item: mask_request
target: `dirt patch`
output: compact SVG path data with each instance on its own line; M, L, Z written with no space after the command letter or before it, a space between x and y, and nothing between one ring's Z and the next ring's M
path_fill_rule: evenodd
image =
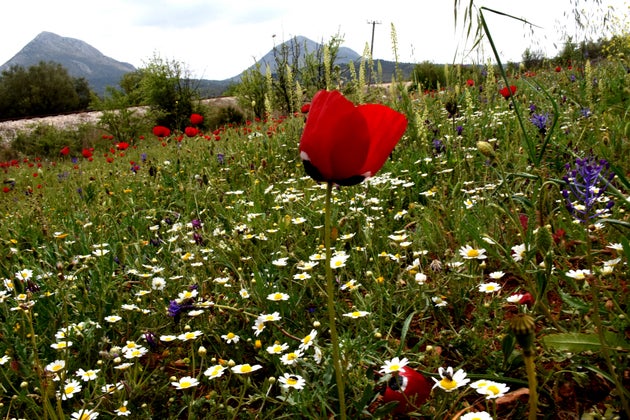
M27 132L40 125L49 125L61 129L73 129L82 124L96 124L102 115L102 111L94 111L90 112L85 112L52 116L14 120L0 122L0 143L9 142L16 138L19 132ZM238 106L237 98L233 97L220 97L202 100L202 103L219 107ZM147 111L148 107L133 107L138 114L142 115Z

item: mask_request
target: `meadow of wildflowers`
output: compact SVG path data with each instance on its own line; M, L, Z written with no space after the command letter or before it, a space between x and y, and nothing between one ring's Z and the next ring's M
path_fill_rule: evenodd
M628 103L609 101L618 85L630 81L624 63L609 61L592 67L509 74L508 88L490 72L475 71L475 79L453 81L442 91L410 95L395 86L379 95L388 106L405 114L410 125L378 175L331 189L331 259L340 367L348 418L379 418L393 413L414 418L525 418L535 396L539 418L607 418L627 412L630 389L628 299L629 224ZM160 126L136 139L104 138L96 150L61 150L57 158L30 156L2 163L3 189L0 204L0 317L0 414L5 418L51 419L142 418L329 418L340 411L326 291L325 184L317 184L304 170L299 147L306 116L299 114L252 121L205 134L195 127L203 116L196 115L184 134ZM526 151L526 137L535 143L541 160L532 163ZM513 109L514 104L528 115L522 128ZM319 170L321 180L332 176Z

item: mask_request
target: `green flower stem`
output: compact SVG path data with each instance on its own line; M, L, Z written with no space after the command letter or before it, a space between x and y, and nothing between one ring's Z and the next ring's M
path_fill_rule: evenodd
M590 288L593 306L592 319L596 329L601 349L601 354L603 357L610 375L615 385L623 410L628 417L630 417L630 406L626 397L626 391L618 375L609 351L609 346L606 339L604 326L600 314L600 293L601 289L597 275L593 274L590 284ZM588 235L588 231L586 231L587 257L588 265L592 273L595 273L592 258L592 243Z
M339 345L339 341L336 329L336 315L335 310L334 289L332 269L330 264L332 251L331 250L331 200L333 184L328 181L326 190L325 209L324 240L326 252L325 265L326 272L327 307L329 319L329 328L332 345L332 354L339 400L339 413L342 420L346 419L344 380L341 368Z
M538 401L537 386L537 382L535 364L535 357L533 351L527 351L523 348L523 357L525 364L526 371L528 380L529 394L529 411L528 420L537 420L537 409Z

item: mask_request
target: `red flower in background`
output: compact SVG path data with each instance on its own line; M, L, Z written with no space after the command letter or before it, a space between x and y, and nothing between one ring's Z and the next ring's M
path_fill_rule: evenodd
M466 83L468 87L473 87L475 83L473 79L467 79Z
M300 142L300 154L306 173L317 182L330 182L346 186L358 184L366 178L374 175L378 172L407 128L407 120L404 115L380 104L368 104L356 106L339 92L322 90L316 93L312 100L307 120Z
M93 155L93 148L84 148L82 151L83 158L84 157L90 159Z
M423 405L430 396L432 385L426 377L420 373L406 366L396 374L390 378L384 391L382 400L384 404L394 401L398 402L392 412L394 414L402 414L407 413Z
M555 69L556 72L560 72L562 71L562 67L561 66L557 66Z
M510 96L514 95L516 93L517 87L513 85L512 84L509 88L507 87L500 89L500 93L506 100L510 98Z
M160 138L166 137L170 136L171 132L169 128L162 126L155 126L152 131L154 135Z
M302 105L301 109L301 113L305 113L304 114L309 112L311 104L309 103L305 103L307 104Z
M198 135L199 134L199 130L197 128L188 126L189 127L186 127L184 131L187 137L194 137Z
M63 156L67 156L70 152L70 149L67 145L60 150L60 154Z
M130 145L126 142L120 142L116 144L117 149L120 150L126 150L129 146Z
M191 124L195 125L199 125L203 123L204 119L205 118L201 115L196 113L192 113L194 114L191 114L190 119Z

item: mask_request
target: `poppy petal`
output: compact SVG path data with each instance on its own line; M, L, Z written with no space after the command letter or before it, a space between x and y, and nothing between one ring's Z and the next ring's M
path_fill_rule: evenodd
M368 127L371 139L369 152L363 167L360 173L367 177L373 176L379 171L406 130L408 122L404 115L386 106L378 104L369 104L358 107L359 112L363 115Z
M335 182L359 175L369 151L370 134L365 119L352 102L348 100L338 91L319 91L313 98L300 144L300 151L305 153L313 166L325 181Z

